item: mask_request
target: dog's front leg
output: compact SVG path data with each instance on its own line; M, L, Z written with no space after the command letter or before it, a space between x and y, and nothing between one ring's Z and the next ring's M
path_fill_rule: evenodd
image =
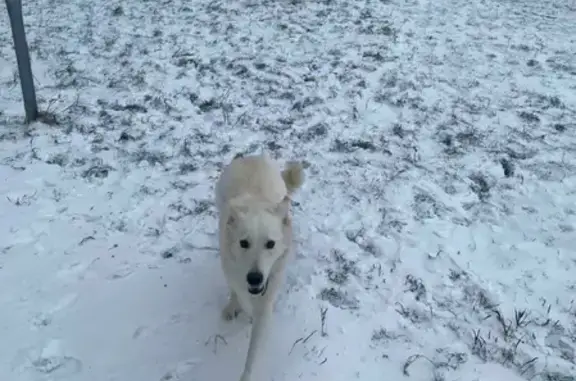
M240 381L252 381L252 372L256 359L262 352L262 346L266 344L264 340L273 311L271 304L266 301L263 301L262 305L256 306L253 316L253 322L248 351L244 369Z
M240 312L242 312L242 308L240 304L236 293L230 288L230 295L229 300L227 304L222 311L222 319L229 321L237 317Z

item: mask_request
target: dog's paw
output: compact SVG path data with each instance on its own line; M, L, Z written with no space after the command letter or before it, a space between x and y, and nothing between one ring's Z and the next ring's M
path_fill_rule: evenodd
M230 321L234 319L240 314L242 310L238 304L234 303L228 303L228 304L222 311L222 318L227 321Z

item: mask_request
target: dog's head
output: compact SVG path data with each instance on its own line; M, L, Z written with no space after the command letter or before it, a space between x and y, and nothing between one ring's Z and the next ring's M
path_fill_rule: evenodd
M242 200L231 203L229 217L227 221L227 241L229 253L238 266L238 270L245 274L246 286L249 292L254 295L263 295L266 291L271 270L276 261L285 254L288 248L289 214L290 200L287 196L283 201L277 204L256 203L248 200Z

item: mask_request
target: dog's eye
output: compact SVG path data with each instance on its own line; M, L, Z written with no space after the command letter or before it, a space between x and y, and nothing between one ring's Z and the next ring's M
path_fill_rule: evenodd
M240 240L239 245L240 243L241 248L248 249L250 246L250 244L248 240L242 239L244 240Z
M275 245L275 241L271 240L268 240L265 245L267 249L273 249Z

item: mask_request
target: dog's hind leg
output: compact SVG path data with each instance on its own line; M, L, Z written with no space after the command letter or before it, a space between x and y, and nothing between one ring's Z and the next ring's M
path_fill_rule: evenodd
M248 351L244 369L240 381L252 381L252 373L256 358L261 354L262 346L266 343L262 342L266 335L266 330L268 329L268 325L273 312L271 306L266 305L258 307L259 311L255 311L253 318L253 322Z
M238 300L236 293L232 290L230 290L230 296L229 300L227 304L224 308L222 312L222 318L228 321L232 320L237 317L240 312L242 312L242 308Z

